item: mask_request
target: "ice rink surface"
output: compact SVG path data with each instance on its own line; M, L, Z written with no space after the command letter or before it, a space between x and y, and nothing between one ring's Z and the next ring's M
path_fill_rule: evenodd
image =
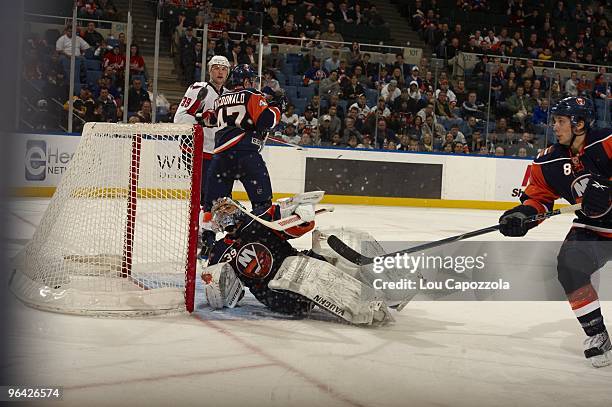
M593 369L582 356L583 333L566 302L412 302L400 313L393 311L396 323L378 328L362 328L334 322L319 312L315 319L297 320L271 316L250 297L239 315L226 311L211 312L196 300L197 311L193 315L132 319L95 318L63 315L34 310L13 299L15 323L9 332L4 332L12 346L10 358L0 362L0 369L6 369L19 385L64 385L64 398L60 405L103 406L403 406L612 406L612 368ZM318 217L319 226L348 226L366 230L379 240L434 240L495 224L500 211L390 207L336 206L335 213ZM9 216L12 224L8 244L8 253L14 255L31 237L49 201L32 199L14 201ZM530 240L562 240L573 217L562 215L549 220L528 234ZM310 239L302 238L294 242L298 248L308 248ZM610 322L612 304L607 302L601 305ZM486 234L486 240L501 240L501 234ZM2 283L5 288L9 274L5 272Z

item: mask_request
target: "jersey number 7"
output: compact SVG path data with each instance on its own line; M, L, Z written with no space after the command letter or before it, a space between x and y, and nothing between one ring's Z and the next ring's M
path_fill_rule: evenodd
M227 106L222 108L218 115L217 120L217 125L221 127L240 127L243 120L246 114L246 109L244 105L237 105L233 106Z

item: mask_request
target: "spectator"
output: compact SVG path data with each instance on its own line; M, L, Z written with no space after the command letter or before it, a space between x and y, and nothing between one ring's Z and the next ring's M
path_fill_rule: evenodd
M188 86L194 82L195 64L196 60L195 51L197 40L193 35L193 28L188 27L184 36L180 40L180 55L184 78L183 85Z
M377 122L376 128L374 133L375 135L375 139L378 145L383 145L387 143L393 143L397 145L399 141L393 131L387 127L387 124L384 118L379 118Z
M115 100L109 92L108 88L102 87L100 90L100 94L97 101L100 105L102 109L103 114L105 121L112 122L112 123L117 122L117 106Z
M359 142L358 137L354 135L350 135L346 144L347 144L347 147L352 148L357 148L359 144Z
M360 94L358 97L357 101L350 106L350 109L356 108L357 110L357 116L362 120L367 116L368 116L370 112L370 108L367 106L366 101L366 97L364 94Z
M353 75L350 80L350 82L342 89L341 98L347 101L348 104L350 105L356 102L359 95L365 94L365 90L361 84L358 81L357 77Z
M565 91L568 95L569 96L578 96L578 90L577 88L578 84L577 73L576 71L572 71L570 75L570 78L566 81L565 86Z
M335 106L330 106L328 110L328 114L324 116L323 117L324 122L327 115L330 121L330 128L333 134L334 133L340 133L340 132L342 125L342 120L338 117L337 112L337 107Z
M136 44L132 44L130 48L130 75L142 75L146 78L145 63L143 57L139 53L139 48Z
M330 48L334 48L338 49L342 48L344 40L340 33L336 32L334 23L329 23L327 29L326 33L321 34L321 41L335 41L333 42L325 42L323 46Z
M72 31L71 27L66 27L62 36L57 39L56 44L56 51L59 53L60 61L63 67L65 75L69 78L70 70L70 61L72 53ZM83 55L85 51L90 48L89 44L79 36L77 36L75 50L75 72L80 73L81 79L85 79L86 71ZM79 80L78 76L75 80Z
M297 131L296 130L294 124L290 122L291 123L288 123L284 130L282 134L282 139L288 143L299 144L301 140L301 136L295 132Z
M132 80L132 85L129 90L128 95L128 112L137 112L142 105L142 101L148 101L150 102L148 93L142 88L142 81L137 78Z
M308 69L305 73L303 77L303 81L305 86L311 85L313 84L318 85L320 81L328 76L327 70L326 72L324 68L320 68L320 60L313 57L312 63L312 67Z
M116 81L120 81L123 78L124 74L126 60L125 55L121 54L119 46L114 46L112 52L108 52L104 55L103 62L103 66L105 70L105 76L108 76L109 73Z
M151 102L148 100L143 100L141 104L140 109L136 114L139 118L141 123L151 123L152 121L152 109Z
M94 51L94 57L101 60L103 59L105 54L113 50L113 47L109 45L105 39L102 39Z
M309 132L311 128L315 128L319 125L317 118L314 117L314 113L311 107L307 107L305 111L303 116L299 118L298 131L302 134L304 131Z
M362 136L358 129L355 126L355 120L353 117L347 116L344 121L345 126L341 133L343 139L348 141L350 137L354 136L356 137L358 142L360 142Z
M178 111L178 104L176 103L172 103L169 108L168 113L159 120L160 122L165 123L173 123L174 121L174 114L175 116L177 109Z
M530 119L533 112L534 105L532 100L524 95L524 87L519 86L516 91L517 92L507 99L507 106L510 111L513 115L513 119L518 120L520 123L522 128L524 128L526 120Z
M234 43L229 37L229 33L227 30L223 30L220 38L216 41L215 50L215 55L221 55L230 58L234 47Z
M297 126L299 122L299 120L298 116L294 111L295 108L293 104L288 104L286 110L281 116L281 122L285 124L286 125L291 124L295 126Z
M468 97L466 101L462 105L462 114L463 118L467 118L469 116L473 116L479 119L484 119L485 115L484 110L484 104L477 101L477 93L473 91L468 93Z
M431 135L432 134L427 133L422 136L421 141L421 151L428 152L434 152L433 139Z
M398 83L394 78L390 82L381 89L381 99L382 97L387 105L392 105L397 98L401 95L401 91L398 87Z
M86 41L89 46L93 48L97 48L102 41L104 41L103 36L99 32L95 30L96 26L94 22L88 22L86 31L83 35L83 39Z
M271 69L276 72L280 72L284 64L284 56L279 53L279 49L278 45L271 45L271 53L265 57L264 62L264 69Z
M374 147L372 145L372 137L368 134L364 134L362 138L362 142L359 144L358 144L357 148L368 149L374 149Z
M328 72L331 72L338 69L340 65L339 52L338 50L334 50L331 57L325 60L323 68Z
M240 64L247 64L251 66L255 69L257 69L258 65L258 59L254 53L254 49L251 45L247 45L243 54L239 56L239 60Z
M424 123L422 127L422 133L431 135L435 144L437 140L441 144L442 139L446 136L446 131L444 127L439 123L434 123L433 115L427 115Z
M370 113L376 113L376 116L379 117L381 116L385 118L390 117L391 113L390 109L386 106L385 101L385 99L381 97L378 101L377 105L370 109Z

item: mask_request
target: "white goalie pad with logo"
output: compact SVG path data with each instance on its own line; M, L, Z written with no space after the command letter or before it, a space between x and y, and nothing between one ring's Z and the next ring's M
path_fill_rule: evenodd
M244 290L244 286L228 263L220 263L204 268L202 260L198 260L197 268L203 281L206 300L211 308L216 309L220 309L224 307L234 308L242 297Z
M412 274L405 271L392 268L385 269L384 273L378 273L373 270L373 265L359 266L345 259L333 250L327 243L327 239L330 235L334 235L356 251L367 257L376 257L388 253L370 233L356 229L346 228L327 228L325 229L316 229L312 235L312 250L316 253L325 257L329 262L368 286L373 287L381 282L391 282L413 280L418 288L418 280L423 278L422 274L418 272ZM418 289L407 290L403 289L391 289L385 288L376 291L382 295L387 305L393 307L398 311L402 310L418 292Z
M285 290L299 294L311 300L321 308L353 324L382 324L393 320L386 303L373 287L367 285L327 262L306 256L291 256L285 259L274 278L267 286L272 289Z

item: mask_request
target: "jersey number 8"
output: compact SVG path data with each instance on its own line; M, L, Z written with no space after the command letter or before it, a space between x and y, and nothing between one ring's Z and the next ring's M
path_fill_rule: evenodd
M246 109L244 105L237 105L233 106L227 106L222 108L218 115L217 121L217 125L221 127L240 127L243 120L246 114Z

